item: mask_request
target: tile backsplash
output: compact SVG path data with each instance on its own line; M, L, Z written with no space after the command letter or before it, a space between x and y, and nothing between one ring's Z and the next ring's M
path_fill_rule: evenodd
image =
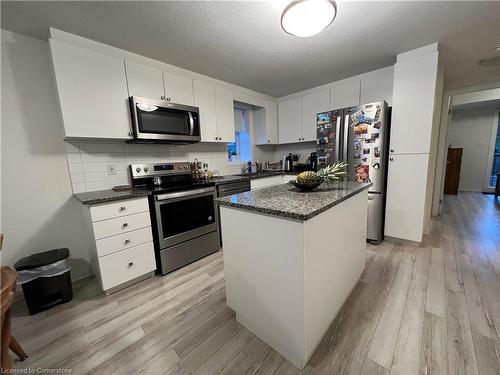
M73 192L75 193L108 189L118 185L127 185L131 183L128 168L129 164L187 161L193 161L196 157L199 161L209 163L209 170L217 170L222 175L236 174L241 172L241 167L244 162L231 163L227 162L227 145L222 143L199 143L187 145L138 144L90 142L66 142L66 154ZM267 145L261 147L255 146L253 152L254 161L278 161L289 152L302 154L302 162L315 147L315 142L306 142L308 143L273 146ZM108 173L108 168L113 168L113 174Z
M66 143L66 152L72 187L74 193L109 189L117 185L125 185L130 184L129 172L128 168L129 164L165 162L184 161L193 161L196 157L199 161L208 163L210 170L217 170L222 174L235 174L241 172L241 163L228 163L227 158L226 144L213 144L201 143L190 145L163 145L115 143ZM113 174L108 173L108 168L114 168Z

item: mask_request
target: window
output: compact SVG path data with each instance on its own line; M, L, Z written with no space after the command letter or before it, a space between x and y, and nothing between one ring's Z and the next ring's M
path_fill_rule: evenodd
M252 159L251 150L251 142L249 122L248 115L248 110L246 110L235 108L235 142L227 144L228 161L232 162L243 161L248 161Z

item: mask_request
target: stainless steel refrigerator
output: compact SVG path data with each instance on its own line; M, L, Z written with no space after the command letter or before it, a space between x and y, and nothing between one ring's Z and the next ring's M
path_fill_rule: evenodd
M389 113L386 101L382 101L347 108L329 111L317 114L317 139L318 169L342 160L348 164L348 180L359 182L372 182L373 186L368 190L368 208L367 239L376 242L382 241L383 237L385 214L385 203L387 168L389 124Z

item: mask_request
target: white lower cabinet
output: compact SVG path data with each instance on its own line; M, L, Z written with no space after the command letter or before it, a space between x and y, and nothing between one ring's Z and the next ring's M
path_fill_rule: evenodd
M424 228L424 223L426 192L429 158L429 154L401 154L397 155L390 155L388 171L385 229L385 235L395 238L419 242L421 242Z
M111 293L145 277L152 275L156 268L152 232L149 209L147 198L136 199L92 206L84 206L83 211L91 244L90 253L91 264L96 277L104 291Z
M283 184L287 182L292 179L292 177L288 175L281 175L277 176L266 177L254 179L253 178L250 182L251 186L251 190L260 189L258 188L263 188L276 185Z
M98 258L103 290L108 290L116 286L137 278L152 271L156 268L155 261L153 254L154 249L152 241L143 244L105 256Z

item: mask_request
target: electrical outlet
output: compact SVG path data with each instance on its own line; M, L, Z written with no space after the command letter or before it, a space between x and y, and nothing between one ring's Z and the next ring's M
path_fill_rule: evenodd
M107 164L107 174L110 175L116 175L116 164Z

